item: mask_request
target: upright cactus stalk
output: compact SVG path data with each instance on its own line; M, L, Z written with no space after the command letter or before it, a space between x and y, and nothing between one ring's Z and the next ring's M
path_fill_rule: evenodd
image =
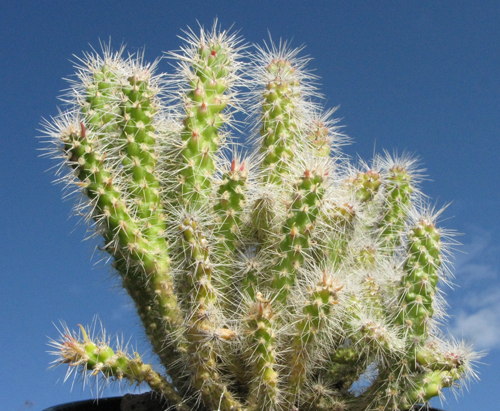
M334 110L322 111L315 88L316 78L306 71L307 58L302 58L285 43L253 48L239 46L240 38L219 29L216 23L211 31L187 32L186 46L167 56L179 62L176 73L155 75L159 63L145 64L142 53L124 58L124 50L115 53L105 46L103 56L88 54L82 58L68 94L63 97L69 108L45 124L51 154L71 170L64 179L69 190L76 189L83 200L74 208L104 240L100 249L108 253L126 291L130 294L152 346L164 369L158 370L121 346L112 349L106 336L94 337L83 327L76 333L64 327L60 340L51 340L57 364L69 364L69 374L80 372L84 377L149 385L179 411L251 411L404 410L442 394L444 387L459 388L462 381L475 377L473 361L481 356L464 344L446 339L437 326L443 317L440 284L446 282L446 232L436 224L439 213L428 212L418 186L420 174L410 156L376 156L371 166L353 167L339 149L345 141L331 116ZM252 113L243 129L256 137L253 152L246 156L231 143L231 107Z

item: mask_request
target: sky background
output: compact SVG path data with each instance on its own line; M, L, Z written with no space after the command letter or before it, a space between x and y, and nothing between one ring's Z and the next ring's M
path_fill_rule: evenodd
M53 323L63 319L74 329L78 323L89 324L97 313L110 334L122 333L143 352L147 352L131 303L115 286L107 268L90 259L95 243L82 241L86 231L70 216L71 202L61 202L61 186L53 185L53 172L46 172L54 163L40 156L39 125L42 119L57 114L57 97L67 84L62 78L73 74L72 58L110 38L115 48L124 42L132 53L145 45L147 61L152 61L165 51L178 49L182 43L177 37L186 26L197 27L197 21L209 28L217 16L224 30L233 25L248 42L262 44L270 31L274 39L293 39L293 46L307 45L303 54L315 58L308 66L320 76L326 107L340 106L337 115L354 143L344 150L350 155L370 160L374 150L405 150L420 156L429 176L422 189L440 206L451 202L442 225L463 234L454 261L457 287L447 291L450 319L446 329L455 335L474 339L477 348L490 350L478 369L482 380L456 401L450 392L443 408L451 411L492 410L498 406L496 398L500 384L500 215L500 159L500 1L489 1L291 1L216 2L212 1L25 1L3 1L0 13L0 175L2 191L0 198L0 274L1 278L0 295L0 395L3 409L17 411L23 409L41 410L51 405L93 397L89 389L62 383L65 369L48 370L47 337L58 336ZM160 71L172 71L165 59L160 64ZM118 395L117 389L105 391L105 396Z

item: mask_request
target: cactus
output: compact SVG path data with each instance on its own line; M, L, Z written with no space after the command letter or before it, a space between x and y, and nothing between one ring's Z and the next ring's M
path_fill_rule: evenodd
M296 410L403 410L441 395L445 387L456 389L475 376L474 361L481 356L467 345L445 338L438 329L444 314L440 285L449 281L449 232L436 225L440 213L430 209L420 191L417 161L407 155L377 154L371 164L352 165L339 148L346 141L332 117L334 110L323 111L316 88L317 79L306 70L307 59L284 43L251 48L242 44L240 38L214 26L211 31L187 32L185 47L166 56L179 63L174 74L155 74L159 62L146 64L141 53L125 57L123 48L114 53L107 45L101 54L84 54L65 97L66 109L44 124L49 154L71 170L60 179L80 196L75 210L104 241L100 249L109 256L122 284L133 300L154 353L158 356L163 370L158 370L121 346L111 348L105 335L93 337L81 326L79 333L63 328L60 339L52 340L56 365L69 364L69 372L108 382L126 380L133 384L147 383L177 410L265 411ZM236 129L248 131L253 148L247 155L230 140ZM234 123L235 110L250 113L244 125Z

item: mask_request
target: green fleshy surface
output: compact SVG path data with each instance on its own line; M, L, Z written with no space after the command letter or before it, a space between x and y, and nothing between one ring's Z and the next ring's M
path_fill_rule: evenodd
M227 99L224 95L227 89L226 79L229 62L224 50L216 44L209 47L204 47L199 50L199 61L194 63L193 67L197 80L191 82L192 90L187 94L186 111L187 116L184 121L184 129L180 135L185 146L181 154L184 167L180 170L181 178L181 197L184 202L196 204L200 202L202 198L208 195L212 184L211 179L215 170L214 157L220 143L218 132L223 123L223 118L221 114L227 104Z
M272 287L277 294L276 300L281 303L285 303L290 292L290 288L295 284L295 277L298 269L304 262L304 253L307 253L310 247L309 243L310 231L313 229L315 221L319 211L318 204L321 200L324 193L323 181L323 177L319 175L314 175L310 171L311 175L302 177L296 188L297 195L292 203L290 211L291 216L287 220L283 228L284 238L279 246L279 252L284 256L281 260L273 269L275 274L273 280Z
M289 61L279 60L272 62L267 68L268 72L276 78L267 85L264 95L261 135L264 136L261 151L264 155L262 169L265 174L264 181L280 185L282 178L282 174L287 173L290 165L295 156L295 151L300 142L296 134L298 130L295 117L297 95L294 89L299 83L293 74L294 70Z
M441 245L439 232L433 224L425 221L422 221L409 232L408 256L404 266L405 275L402 279L401 284L404 290L402 296L404 299L399 316L399 322L410 330L413 335L423 338L427 336L427 323L434 313L433 300L439 278L438 273L442 260L440 255L441 249Z
M411 181L411 177L405 168L399 166L395 166L390 170L385 182L385 190L387 194L386 201L383 211L383 216L379 226L381 238L384 246L391 250L400 245L405 226L406 219L411 205L411 195L414 190Z

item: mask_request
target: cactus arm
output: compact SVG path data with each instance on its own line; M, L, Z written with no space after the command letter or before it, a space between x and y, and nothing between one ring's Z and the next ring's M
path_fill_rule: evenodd
M181 144L179 182L180 199L186 204L199 206L211 196L212 186L212 177L216 168L215 160L216 152L223 141L218 129L227 121L229 114L222 113L229 103L236 104L231 99L230 88L237 79L237 73L239 65L236 60L238 56L237 47L238 39L224 32L217 34L215 25L213 33L207 33L202 29L199 38L192 34L188 39L189 47L185 49L184 55L171 54L173 57L182 61L180 68L181 77L188 80L188 87L183 93L183 100L185 116L183 121L184 127L181 133Z
M218 288L222 295L227 296L223 304L226 307L230 302L235 300L234 296L231 296L230 289L234 280L233 275L234 264L233 264L238 247L241 235L240 233L242 224L241 219L246 197L248 172L244 161L240 164L233 158L230 168L223 174L221 183L218 192L218 199L214 209L217 216L217 224L213 234L217 239L215 253L221 266L221 274L217 280L219 281Z
M226 386L221 382L217 364L218 360L215 344L216 340L232 340L235 336L233 331L218 327L220 309L217 303L217 293L212 283L212 264L210 260L210 250L208 242L195 221L186 218L179 227L182 233L182 242L185 255L186 269L188 311L186 316L187 320L185 336L188 342L187 353L187 359L192 376L194 387L199 390L205 403L215 407L221 401L221 410L233 410L241 407Z
M294 186L294 197L290 206L290 215L282 229L283 239L279 245L280 260L273 270L272 288L276 296L276 303L285 304L290 294L298 270L308 255L310 247L309 240L318 214L325 189L327 172L320 166L316 168L307 168L303 175Z
M308 369L315 350L315 343L324 336L325 330L329 333L328 338L333 339L334 337L331 322L334 306L338 304L339 297L339 293L344 286L339 284L338 280L330 275L324 270L322 280L317 283L314 288L310 288L308 303L303 309L303 318L297 323L296 332L291 345L291 367L289 380L291 395L298 396L306 380Z
M105 339L95 342L89 338L85 329L80 325L82 338L66 329L60 341L52 341L51 345L58 350L52 353L58 357L57 364L68 364L83 373L85 379L91 375L97 377L101 376L107 380L121 381L126 378L131 384L141 385L145 381L151 389L165 396L175 406L177 411L189 411L190 409L184 402L171 383L152 368L151 364L145 364L138 353L131 357L121 349L113 350Z
M408 255L404 267L404 275L401 281L400 309L398 317L398 321L407 331L411 339L414 339L417 346L421 344L427 338L429 330L429 322L434 314L433 301L439 278L439 270L442 263L440 231L436 227L432 219L424 217L418 221L410 231L408 237Z
M298 142L297 136L298 130L296 111L300 96L298 87L300 83L289 60L273 59L265 69L269 78L264 94L261 135L262 141L261 151L263 155L262 168L264 172L264 181L276 184L280 184L283 174L288 172L291 163L295 158Z
M82 187L94 206L95 219L104 227L104 237L107 243L105 248L112 254L119 254L118 249L122 249L130 264L134 264L142 267L150 274L157 273L158 277L152 283L159 291L162 296L161 305L166 309L166 314L175 322L178 314L176 299L168 286L171 281L168 276L168 260L164 257L160 262L154 257L158 255L156 244L151 245L147 239L141 235L141 229L136 219L132 218L126 200L126 194L122 193L115 181L115 175L103 162L104 154L100 149L99 144L98 133L94 133L92 129L87 129L83 121L79 125L73 124L60 130L60 138L64 143L66 152L74 166L77 177L82 183L76 183Z
M416 187L415 182L418 178L418 172L414 170L416 161L403 155L400 159L393 159L390 155L386 153L386 160L381 160L385 169L384 176L384 184L385 204L383 205L381 218L379 222L379 234L383 245L389 253L393 253L395 248L399 246L404 235L405 227L408 215L412 202L412 194L416 194Z
M265 49L258 47L255 58L256 63L251 74L254 85L254 110L260 122L259 138L256 145L260 160L260 174L263 185L259 194L254 200L252 218L260 246L265 246L275 241L273 234L279 235L282 221L279 221L281 208L279 203L287 200L288 194L282 180L286 180L291 172L292 165L311 143L303 134L305 124L307 88L307 75L303 70L305 60L296 58L297 50L288 50L287 44L280 44L278 49L274 44L269 48Z
M440 396L442 393L443 388L451 387L455 381L459 379L462 373L458 370L448 371L449 370L437 370L419 374L412 382L413 388L407 392L405 397L407 404L424 403L429 402L433 397Z
M159 154L159 140L161 136L155 135L155 129L154 118L159 108L155 98L159 88L151 76L153 67L143 66L139 58L131 65L129 76L122 81L120 106L121 112L120 120L118 124L121 130L120 138L123 142L122 157L123 171L128 181L128 201L133 204L134 217L141 223L141 235L148 247L143 252L149 254L141 259L141 264L148 275L148 281L155 297L154 302L155 309L162 320L166 321L168 332L161 339L172 339L168 334L176 333L180 322L181 318L173 288L168 245L164 238L166 226L160 195L160 177L157 172L157 165Z
M272 309L270 301L264 298L259 291L255 296L255 300L250 302L249 312L248 317L244 319L247 338L247 350L253 373L252 384L251 383L249 398L250 410L274 410L279 409L279 405L281 401L281 393L279 385L280 376L277 370L276 345L275 334L276 336L276 316Z

